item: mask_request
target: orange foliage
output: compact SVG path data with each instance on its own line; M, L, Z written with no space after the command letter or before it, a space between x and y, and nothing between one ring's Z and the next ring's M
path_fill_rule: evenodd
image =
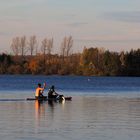
M39 71L39 64L38 60L32 59L29 63L29 70L30 70L32 74L37 74Z

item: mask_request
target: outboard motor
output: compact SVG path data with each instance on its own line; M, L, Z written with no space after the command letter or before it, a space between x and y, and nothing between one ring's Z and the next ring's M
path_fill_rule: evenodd
M65 100L65 99L64 95L59 95L59 100Z

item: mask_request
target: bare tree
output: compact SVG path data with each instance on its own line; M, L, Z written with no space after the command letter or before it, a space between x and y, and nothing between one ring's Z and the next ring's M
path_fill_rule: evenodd
M19 55L20 51L20 38L18 37L14 38L13 38L11 46L12 52L13 50L14 55Z
M61 52L62 56L69 56L71 50L73 45L73 41L72 36L68 36L70 37L64 37L63 41L61 45Z
M66 47L67 38L66 37L62 40L64 41L61 43L61 54L63 57L64 59Z
M27 45L26 36L23 36L22 38L21 36L20 43L20 51L22 58L28 51Z
M53 39L54 38L48 40L47 50L47 53L50 55L52 51L53 45Z
M37 40L35 35L33 36L31 36L29 40L29 44L28 42L29 46L29 48L31 56L33 55L34 51L36 51L37 47Z
M42 42L41 49L41 51L45 57L46 53L48 43L48 39L46 37Z
M69 56L71 49L73 45L73 41L72 36L69 36L67 39L67 43L66 52L66 56Z
M38 52L38 45L36 45L35 49L35 53L37 56Z
M53 39L54 38L50 39L45 38L42 42L41 50L44 55L49 54L51 54L53 46Z

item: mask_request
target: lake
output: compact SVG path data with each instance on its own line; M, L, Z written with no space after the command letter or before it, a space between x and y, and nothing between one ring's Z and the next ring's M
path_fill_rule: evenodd
M72 76L34 76L26 75L22 76L12 75L1 75L0 78L0 138L3 140L44 140L48 139L55 140L122 140L138 140L140 137L140 77L94 77ZM73 97L72 101L60 102L49 102L27 101L26 100L27 97L34 97L35 88L40 81L40 83L47 82L47 88L44 94L47 95L48 88L52 85L55 85L57 92L64 95Z

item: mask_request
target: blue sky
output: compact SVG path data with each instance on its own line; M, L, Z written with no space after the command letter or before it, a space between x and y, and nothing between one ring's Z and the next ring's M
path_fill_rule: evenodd
M82 50L84 46L91 47L103 47L112 51L126 51L131 49L131 48L135 49L140 48L140 0L0 0L0 52L9 51L11 40L16 36L20 36L25 35L28 37L35 34L40 42L44 37L50 38L54 37L54 52L59 52L62 39L66 36L72 35L74 40L74 45L73 50L78 52Z

